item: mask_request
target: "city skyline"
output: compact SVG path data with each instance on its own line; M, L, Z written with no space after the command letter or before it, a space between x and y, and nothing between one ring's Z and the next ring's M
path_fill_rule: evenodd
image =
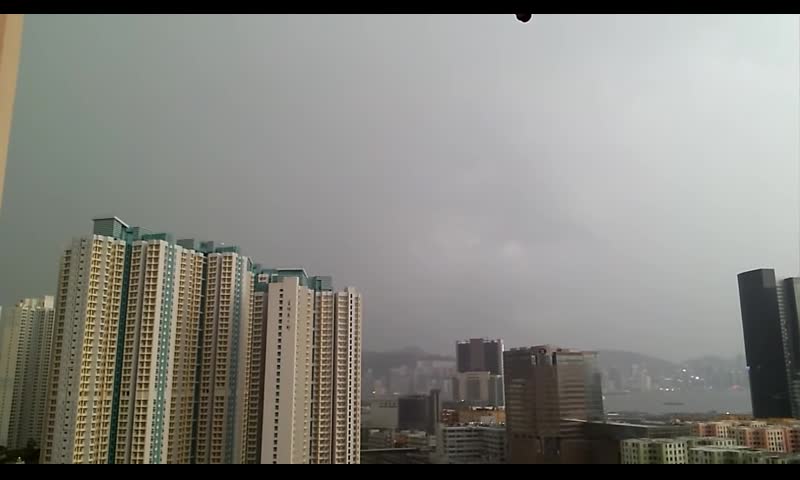
M235 243L255 257L289 266L299 264L361 287L370 300L371 320L364 333L368 348L384 350L417 344L430 351L447 351L452 339L483 335L486 321L495 325L494 335L523 346L541 339L578 348L635 350L673 360L709 353L731 355L742 350L738 305L732 279L740 271L765 264L792 275L798 263L796 176L797 22L790 16L536 16L525 25L506 15L386 16L31 16L26 19L0 229L0 272L23 272L0 280L0 305L53 289L58 253L79 223L99 213L98 204L132 221ZM329 256L321 243L338 252Z

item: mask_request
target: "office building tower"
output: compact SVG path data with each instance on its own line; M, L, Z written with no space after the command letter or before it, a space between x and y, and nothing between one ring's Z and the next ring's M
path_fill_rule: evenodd
M116 440L115 463L189 463L191 454L191 441L197 362L197 350L203 280L204 255L199 251L176 244L168 234L147 234L132 242L127 287L126 321L123 335L117 435Z
M398 402L398 428L401 430L415 430L424 431L430 434L435 434L436 424L440 423L441 415L441 404L438 390L432 390L428 395L408 395L399 397Z
M503 344L502 340L475 339L457 342L456 346L457 366L458 372L489 372L494 375L503 375Z
M129 227L116 217L94 220L94 234L74 240L62 257L59 272L55 322L45 415L46 419L41 450L41 462L46 463L105 463L110 461L115 437L113 408L118 338L121 333L121 309L125 287L127 243L125 237Z
M202 322L201 351L196 459L196 463L235 463L241 461L246 420L244 405L247 374L245 370L250 320L250 303L253 279L252 265L249 258L240 254L238 247L224 246L215 248L208 242L202 246L206 251L206 273L204 295L204 317Z
M798 332L798 296L800 292L799 278L790 278L778 282L773 269L759 269L738 274L739 292L746 357L749 375L753 414L757 418L787 417L800 415L800 379L798 365L800 350L800 336Z
M23 16L19 14L0 14L0 207L2 203L2 199L6 162L11 129L11 124L15 95L22 36Z
M0 412L3 416L2 422L5 426L6 435L0 442L9 448L25 448L30 441L38 445L42 439L47 382L54 323L54 300L52 296L25 299L6 311L5 327L0 345L0 370L7 381L3 381L3 391L0 400Z
M596 370L596 354L592 352L574 351L545 345L526 348L513 349L504 353L506 412L509 452L509 461L513 463L584 463L589 454L581 423L574 420L591 420L604 418L599 374Z
M360 293L351 287L338 292L333 291L330 277L309 277L302 269L274 269L262 271L258 276L259 286L266 283L267 303L265 347L267 368L264 376L263 413L261 448L261 463L360 463L360 394L362 301Z
M479 372L465 372L456 374L453 380L453 400L463 404L475 406L489 406L496 407L504 405L504 394L503 379L501 375L494 375L487 371L481 371Z

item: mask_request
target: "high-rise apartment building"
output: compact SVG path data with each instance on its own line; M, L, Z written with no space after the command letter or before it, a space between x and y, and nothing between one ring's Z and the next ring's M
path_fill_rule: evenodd
M287 272L271 279L268 288L266 351L266 370L264 384L264 409L263 418L261 463L288 464L309 462L311 437L313 310L314 293L307 285L306 278L299 275L295 276Z
M191 441L197 362L197 350L203 280L204 255L199 251L176 244L168 234L147 234L132 242L127 287L126 317L122 343L122 362L120 369L118 425L116 440L115 463L189 463L191 455Z
M266 284L267 302L265 345L266 371L264 375L261 450L261 463L360 463L360 394L362 297L353 287L333 293L330 277L309 277L302 269L265 270L258 275L259 285Z
M574 421L599 419L603 417L601 379L596 367L596 353L568 350L546 345L526 348L513 349L504 353L507 429L508 433L509 461L513 463L583 463L588 457L588 443L585 439L581 423Z
M196 463L235 463L241 461L244 448L243 440L247 421L245 413L247 348L250 324L251 297L253 285L252 263L249 258L240 254L238 247L218 247L206 254L205 303L204 318L202 324L197 446Z
M503 375L503 344L502 340L474 339L457 342L456 346L457 366L458 372L489 372L494 375Z
M0 347L0 374L5 380L2 385L3 390L0 394L0 414L4 417L0 421L5 427L5 435L0 439L0 443L10 448L24 448L30 440L39 445L43 430L46 391L54 322L54 300L51 295L40 298L31 298L23 300L13 307L7 310Z
M241 461L244 441L244 366L249 338L252 268L248 258L240 255L236 247L214 247L213 242L174 241L172 235L131 227L115 217L94 220L94 235L74 240L62 259L56 308L56 317L42 453L44 463L187 463L191 462L230 463Z
M18 341L11 340L18 337L19 325L12 321L9 315L3 316L3 310L0 306L0 445L7 446L11 403L13 396L13 387L18 347Z
M261 270L236 248L191 240L174 240L170 234L150 232L113 218L95 219L93 235L74 240L62 259L55 313L52 356L47 377L46 425L41 458L44 463L359 463L362 296L352 287L335 293L329 277L308 277L302 269Z
M750 384L753 413L755 418L800 417L800 343L798 305L800 293L800 278L788 278L778 282L773 269L759 269L738 274L738 279L744 341Z
M362 296L354 287L349 287L335 293L333 326L334 340L333 359L326 361L323 356L321 362L324 368L326 362L333 369L332 396L329 398L321 392L314 395L315 402L325 405L331 405L330 430L331 445L329 456L324 450L320 450L320 456L312 460L317 463L356 464L360 463L361 385L362 351ZM322 414L314 417L314 422L327 421L327 417Z
M128 246L125 236L129 227L117 218L95 219L93 235L75 239L62 257L59 275L55 322L45 415L46 419L41 449L42 463L105 463L109 461L115 442L114 417L115 384L118 339L124 330L121 313L125 292Z
M257 276L251 298L251 308L248 343L246 348L245 371L244 407L243 414L243 445L241 462L245 464L256 464L260 462L262 443L261 429L263 421L264 403L264 382L266 371L266 336L268 293L268 283L259 281Z

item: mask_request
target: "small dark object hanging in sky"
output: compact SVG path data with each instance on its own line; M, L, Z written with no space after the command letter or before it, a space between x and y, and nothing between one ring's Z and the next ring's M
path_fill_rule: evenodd
M516 18L520 21L524 23L527 23L532 18L532 14L516 14Z

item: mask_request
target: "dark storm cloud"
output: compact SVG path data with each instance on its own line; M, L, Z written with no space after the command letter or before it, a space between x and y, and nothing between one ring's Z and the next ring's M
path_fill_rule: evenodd
M508 16L28 16L0 233L0 302L54 291L58 254L71 236L87 232L91 216L110 213L150 228L238 244L260 263L279 266L302 265L314 273L334 275L337 285L354 284L366 293L366 349L415 345L447 352L455 339L471 336L503 337L510 346L549 341L578 347L630 349L675 358L702 353L730 353L742 350L735 273L766 264L787 275L797 273L797 20L792 17L766 16L538 16L525 25Z

